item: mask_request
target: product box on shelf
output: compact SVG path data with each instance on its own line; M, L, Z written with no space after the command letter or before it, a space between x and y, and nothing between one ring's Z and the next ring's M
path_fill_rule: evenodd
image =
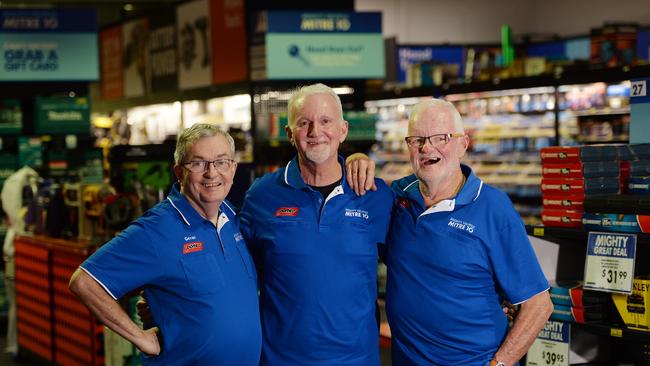
M637 195L627 194L625 195L599 195L586 197L584 201L584 209L586 212L597 213L624 214L646 215L650 215L650 198L646 195Z
M566 210L558 210L542 209L542 221L545 226L564 227L573 227L578 228L582 226L582 212L578 211Z
M583 212L584 197L580 195L544 195L542 201L543 209L556 210L570 210Z
M577 179L584 178L615 177L619 177L620 171L618 164L613 164L610 162L587 162L583 163L547 164L542 164L542 176L545 178L573 178Z
M650 195L650 176L646 176L644 177L628 177L627 190L628 194Z
M540 153L541 159L543 164L565 163L594 162L612 162L618 160L618 151L616 145L591 145L578 147L556 146L541 148Z
M595 66L612 67L617 67L627 65L631 65L635 58L636 54L636 44L638 24L632 23L606 23L601 27L591 29L591 42L590 63Z
M605 214L586 212L583 214L582 225L587 230L600 230L624 232L628 232L645 233L650 232L650 215L620 214Z
M627 327L645 331L650 331L650 310L648 306L650 305L650 276L640 276L634 278L633 285L633 291L631 295L617 294L611 294L616 307Z
M595 304L582 307L572 306L567 306L555 304L550 319L563 321L568 321L578 323L585 323L598 322L606 319L606 312L603 304Z
M553 303L559 305L579 307L589 306L595 304L602 304L609 301L609 294L602 292L586 290L583 290L582 281L576 280L572 280L568 281L550 281L550 296Z
M650 160L650 144L625 144L623 145L617 145L620 160L624 161L643 160Z
M620 179L617 177L611 177L607 178L586 178L582 179L560 178L543 178L541 184L541 188L543 196L550 195L569 195L586 196L598 194L612 194L620 192Z

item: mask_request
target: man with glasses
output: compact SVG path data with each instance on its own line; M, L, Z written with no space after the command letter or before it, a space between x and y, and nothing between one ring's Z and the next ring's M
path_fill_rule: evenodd
M346 182L343 158L338 155L338 148L347 136L348 126L342 115L341 101L332 89L322 84L314 84L299 89L289 98L287 136L298 154L286 166L257 180L247 193L241 213L242 231L256 259L260 276L260 300L263 337L262 365L375 366L379 364L379 342L376 312L378 245L385 242L392 203L392 193L386 184L377 180L378 191L357 197Z
M436 99L428 99L415 105L411 113L406 141L414 174L393 182L392 187L396 195L390 234L387 241L387 268L386 311L392 334L392 357L394 365L513 365L525 354L552 311L548 285L531 246L521 219L504 193L482 182L469 167L461 163L469 144L469 137L464 133L461 116L451 103ZM501 308L502 297L515 304L522 304L511 330ZM351 164L349 169L358 170L360 164Z
M237 164L234 160L234 141L230 135L209 124L196 124L179 134L174 157L174 172L178 180L173 186L168 198L152 208L80 265L71 278L70 288L100 321L138 347L143 352L143 364L152 365L166 364L185 365L258 365L261 351L261 333L255 268L242 235L239 230L239 222L232 207L225 199L232 185ZM164 338L158 338L156 328L143 330L130 319L116 300L138 287L144 289L153 318Z

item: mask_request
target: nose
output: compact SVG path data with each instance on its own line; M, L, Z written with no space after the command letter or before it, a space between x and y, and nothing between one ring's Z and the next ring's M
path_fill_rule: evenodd
M215 166L216 165L212 162L208 164L207 170L205 170L204 175L210 177L217 175L219 172Z
M316 136L319 134L320 128L319 124L316 122L312 122L309 124L308 131L308 136Z
M421 152L430 151L433 149L436 149L436 146L432 143L430 138L426 138L424 141L424 143L420 149Z

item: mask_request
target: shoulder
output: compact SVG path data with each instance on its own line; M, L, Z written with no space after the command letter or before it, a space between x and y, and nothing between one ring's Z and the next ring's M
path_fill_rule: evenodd
M392 191L398 195L398 196L402 196L406 193L404 192L406 188L418 180L418 179L414 173L410 175L394 181L392 182L391 187Z
M275 186L277 186L279 181L283 178L285 169L284 167L274 172L266 174L256 179L255 180L247 192L248 195L254 194L263 189L269 189Z

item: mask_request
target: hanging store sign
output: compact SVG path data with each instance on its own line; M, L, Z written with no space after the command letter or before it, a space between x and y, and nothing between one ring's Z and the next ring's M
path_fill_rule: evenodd
M210 4L210 8L212 36L212 83L219 84L246 80L248 77L248 68L246 48L246 44L245 9L243 0L212 0Z
M650 85L650 78L646 78L640 79L631 80L630 93L630 144L649 143L650 141L650 131L647 127L647 122L650 117L650 92L647 90Z
M180 89L187 89L201 87L210 85L212 78L211 39L209 9L209 0L197 0L190 2L181 4L176 9L177 40L179 61L178 78L178 85Z
M583 289L630 294L632 291L632 284L634 276L634 268L636 248L636 235L607 232L589 232Z
M149 80L147 44L149 33L149 29L148 20L143 18L127 22L122 25L123 76L124 96L131 97L143 96L147 90L149 90L148 84Z
M149 65L148 69L150 91L155 92L166 90L176 90L178 83L178 77L177 44L176 27L174 13L169 16L164 16L158 15L149 19L149 24L150 28L148 40L148 61Z
M90 129L90 107L88 98L82 97L73 98L67 97L36 97L34 104L34 110L35 122L34 129L36 134L60 134L89 133Z
M44 10L2 9L0 13L0 67L0 81L93 81L99 78L97 37L95 11L91 9L50 9Z
M385 78L385 65L384 44L381 31L381 12L355 13L315 13L268 11L266 15L265 55L266 79L290 79Z
M540 332L526 355L526 366L543 366L541 365L565 366L569 366L570 323L549 320Z
M120 99L123 95L123 77L122 54L122 26L116 26L101 31L99 35L100 45L101 65L100 69L101 73L101 84L100 88L102 98L107 100L114 99Z

